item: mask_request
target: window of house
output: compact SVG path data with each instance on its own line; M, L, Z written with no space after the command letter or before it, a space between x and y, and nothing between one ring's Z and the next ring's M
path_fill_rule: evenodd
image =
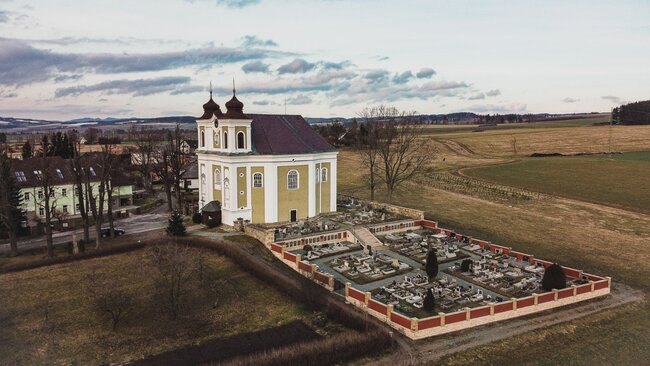
M294 170L292 170L287 173L287 188L290 189L298 189L299 185L299 179L298 172Z
M62 197L67 197L67 190L66 188L62 188L62 189L61 193Z
M74 194L76 195L80 194L79 193L78 187L74 187Z
M253 178L253 187L256 188L262 188L263 186L263 177L262 173L254 173Z
M40 189L37 193L37 195L39 199L43 199L44 197L42 189L41 191Z
M219 169L216 169L214 172L214 188L217 189L221 189L222 180L221 173Z
M53 189L51 189L49 193L49 197L52 198L56 197L55 196L55 190Z
M24 199L25 201L29 201L30 199L30 194L29 192L25 192L24 195Z
M67 214L68 212L68 205L63 205L62 210L62 212Z
M35 174L38 180L42 180L42 171L40 170L34 170L34 174Z
M245 149L245 138L244 133L240 131L240 132L237 133L237 149Z
M39 207L39 216L43 216L45 215L45 211L43 207Z
M75 205L75 209L78 213L80 210L80 204L78 203L76 204Z
M323 182L327 182L328 176L327 178L328 173L327 168L322 168L321 171L321 181Z

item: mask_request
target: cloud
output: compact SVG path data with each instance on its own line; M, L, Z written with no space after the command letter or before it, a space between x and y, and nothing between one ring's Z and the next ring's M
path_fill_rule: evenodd
M230 8L243 8L249 6L255 5L261 2L261 0L215 0L215 4L224 6ZM186 2L193 3L203 0L185 0Z
M81 79L84 76L80 74L61 74L54 77L54 82L61 82L72 81Z
M414 77L413 73L410 71L405 71L400 74L396 74L393 78L393 82L398 84L402 84L406 83Z
M501 93L499 89L494 89L485 93L486 95L490 97L499 96Z
M18 94L12 91L2 90L0 90L0 98L14 98L18 96Z
M10 20L10 12L6 11L0 11L0 23L8 23Z
M256 47L277 47L278 45L277 43L272 40L269 39L265 40L253 35L245 35L243 38L242 42L242 46L245 47L249 48Z
M374 69L376 70L371 70L366 73L364 77L366 79L370 82L373 83L377 83L385 80L389 74L390 73L388 70L380 69Z
M289 74L304 73L309 71L313 69L316 65L312 63L310 63L303 59L296 58L289 63L283 65L278 68L278 72L281 74Z
M353 65L352 64L351 62L347 60L339 62L320 62L319 65L322 69L327 70L341 70L349 67Z
M296 105L302 105L312 103L313 100L308 96L304 95L297 95L297 96L290 98L289 98L285 101L289 104Z
M223 5L230 8L242 8L260 3L261 0L217 0L217 4Z
M416 77L421 79L422 78L429 78L436 74L436 72L434 69L430 68L422 68L421 70L416 73Z
M579 101L580 101L580 99L570 98L572 97L567 97L563 99L562 98L562 102L567 103L575 103Z
M469 86L465 82L445 81L431 81L424 84L420 87L420 91L436 91L454 89L462 88L466 88Z
M264 63L263 62L258 60L259 61L253 61L242 65L241 69L245 74L258 72L261 73L267 73L269 70L269 65Z
M502 113L500 114L509 113L523 113L527 111L527 104L513 103L512 104L500 105L489 104L485 105L476 105L470 106L467 110L478 113Z
M613 103L621 103L621 98L616 96L603 96L600 98L611 101Z
M279 52L266 50L219 47L206 47L173 52L130 54L94 53L60 53L33 47L24 40L0 38L0 69L0 85L22 85L51 79L61 73L93 73L102 74L159 71L191 66L205 66L220 65L279 56L284 54Z
M269 100L255 100L257 101L253 101L252 104L257 105L264 106L273 105L277 105L279 104Z
M55 92L56 97L76 96L77 95L95 92L101 92L105 94L131 94L134 96L144 96L161 93L169 91L175 91L182 90L181 87L186 87L190 81L190 77L160 77L160 78L129 80L114 80L88 85L81 85L57 89Z
M480 93L473 96L470 96L470 97L466 99L470 100L480 100L485 99L486 95L484 93Z

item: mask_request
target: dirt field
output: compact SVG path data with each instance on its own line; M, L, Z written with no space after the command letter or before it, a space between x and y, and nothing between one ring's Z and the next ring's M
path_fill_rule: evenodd
M88 364L119 363L230 335L267 328L298 319L308 319L311 313L241 270L229 260L206 252L204 275L208 283L213 283L215 278L225 279L229 285L221 288L219 301L215 307L216 296L192 284L187 296L180 317L173 321L152 294L153 280L148 271L146 249L135 252L2 275L0 281L0 364ZM135 304L132 311L113 333L109 321L97 317L90 309L82 282L94 267L98 273L105 273L123 289L135 294Z

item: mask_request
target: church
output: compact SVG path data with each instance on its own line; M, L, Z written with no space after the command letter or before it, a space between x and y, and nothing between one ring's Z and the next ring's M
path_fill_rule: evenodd
M199 207L221 205L221 222L231 226L240 218L256 224L291 222L316 216L320 214L336 211L337 180L337 151L299 115L253 114L244 113L244 104L238 100L233 86L233 96L225 105L225 113L213 99L211 90L209 101L203 105L204 114L196 119L198 139L196 151L199 171Z

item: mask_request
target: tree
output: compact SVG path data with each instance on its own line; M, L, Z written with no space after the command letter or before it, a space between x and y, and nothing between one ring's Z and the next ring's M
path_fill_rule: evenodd
M425 270L429 278L429 281L432 282L435 278L437 275L439 270L438 265L438 261L436 253L434 250L430 250L427 255L425 267Z
M543 277L541 282L542 288L546 291L550 291L553 289L562 289L566 288L566 276L562 267L559 264L555 263L545 269Z
M133 308L135 303L133 294L106 276L99 275L94 267L87 277L85 287L90 307L98 316L103 317L108 316L111 322L112 330L116 331L118 325Z
M190 281L196 269L196 261L190 248L186 246L182 246L177 243L173 242L172 243L153 246L149 252L150 262L154 270L154 281L158 294L161 298L161 303L166 309L172 318L176 319L180 313L183 300L190 284Z
M186 228L183 221L182 215L177 211L179 210L174 210L170 216L168 222L168 226L166 229L167 234L171 236L186 236Z
M374 108L366 108L358 114L364 119L364 123L359 126L357 141L357 149L361 155L362 161L368 172L370 195L370 201L374 200L375 196L375 191L377 184L377 179L379 160L378 129L372 120L378 117L378 110L375 106Z
M84 243L89 243L90 239L89 234L90 223L89 214L89 209L87 196L84 192L84 184L87 177L84 171L88 168L84 166L80 150L80 142L77 134L72 131L69 135L69 140L71 141L73 149L73 155L70 161L74 178L75 194L77 197L77 202L79 206L79 210L78 210L82 220L83 232L83 239Z
M460 268L462 272L468 272L470 271L473 264L473 260L469 259L466 259L461 262L461 268Z
M23 144L22 149L22 159L25 160L29 159L29 158L33 157L33 149L32 144L28 141L27 141Z
M426 311L430 312L434 311L435 305L435 297L432 289L430 288L427 292L423 302L423 306Z
M188 166L189 160L183 156L180 146L183 140L179 125L177 124L173 133L169 134L168 138L170 149L170 159L169 164L171 176L176 195L176 199L177 203L176 210L182 213L183 211L183 191L181 188L181 184L183 181L183 175Z
M42 209L45 215L45 228L46 238L47 256L51 258L54 254L52 231L52 217L57 205L54 177L52 163L52 158L46 157L46 150L44 150L41 157L39 159L39 169L36 174L39 181L38 191L36 202L37 206Z
M155 155L156 137L152 130L142 127L133 126L129 132L133 141L135 148L131 150L132 159L142 177L143 187L148 190L152 190L151 179L151 175L153 166L158 160Z
M85 144L93 144L97 141L100 130L96 128L86 128L83 133L83 137L86 139Z
M114 227L113 202L113 177L115 174L115 165L116 161L114 151L114 145L108 142L102 145L100 155L101 173L102 171L101 178L104 185L100 184L100 187L103 187L106 194L107 208L107 217L108 217L110 237L112 238L115 236Z
M427 161L432 158L432 152L427 139L419 139L418 127L411 119L415 112L401 112L394 107L382 106L377 107L378 119L376 123L378 141L377 145L382 166L382 170L387 191L388 202L392 202L393 195L396 189L403 183L422 173Z
M25 216L21 208L22 199L23 197L11 171L11 160L7 154L7 150L1 147L0 156L0 227L6 230L10 243L10 254L13 256L18 255L17 236L21 222L26 220Z

